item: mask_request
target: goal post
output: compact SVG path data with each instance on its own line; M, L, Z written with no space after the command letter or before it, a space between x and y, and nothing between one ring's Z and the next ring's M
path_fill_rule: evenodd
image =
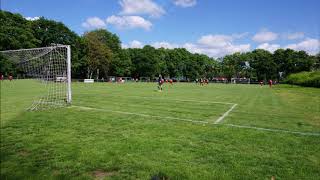
M66 46L67 50L67 82L68 80L67 85L67 103L70 104L71 104L72 99L71 84L71 50L70 45L68 45Z
M71 50L69 45L53 45L55 46L37 48L13 50L0 51L0 54L4 57L7 62L12 64L13 68L8 72L1 72L4 73L11 74L15 77L14 80L17 84L22 83L25 88L33 88L32 92L34 92L33 101L32 105L27 110L45 110L43 109L62 107L71 104L72 100L71 81ZM20 78L16 80L18 76Z

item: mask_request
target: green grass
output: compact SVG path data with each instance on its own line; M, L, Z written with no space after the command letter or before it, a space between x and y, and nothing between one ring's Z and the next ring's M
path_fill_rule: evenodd
M1 82L1 179L93 179L97 178L114 179L151 179L154 175L163 176L173 179L269 179L274 176L278 179L318 179L320 175L320 136L314 136L231 127L225 124L230 124L300 132L320 133L320 89L281 85L271 89L266 86L212 84L202 87L191 84L183 84L165 85L164 92L157 92L155 83L133 83L121 84L99 83L89 84L73 83L73 105L89 107L98 109L85 109L73 107L36 112L27 112L23 110L31 104L34 95L39 94L40 90L36 88L27 88L33 85L26 81L16 81L14 82ZM239 104L219 125L195 123L160 117L168 117L195 120L212 123L233 105L213 102L226 102ZM118 111L149 115L143 116L117 113ZM178 100L194 100L198 102Z

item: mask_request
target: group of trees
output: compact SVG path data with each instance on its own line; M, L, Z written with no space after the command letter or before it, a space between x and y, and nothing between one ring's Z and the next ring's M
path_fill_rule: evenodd
M245 53L236 53L217 59L211 58L206 55L200 54L193 54L183 48L168 49L162 48L157 49L151 46L147 45L142 48L131 48L125 49L121 48L121 42L118 36L103 29L95 30L87 32L80 36L70 30L62 23L42 18L32 21L27 20L19 14L15 14L1 10L0 17L0 50L41 47L49 46L53 43L58 44L66 44L71 45L72 53L72 74L73 78L105 78L108 76L128 76L136 78L143 77L154 77L160 74L166 77L190 80L200 78L225 77L229 79L233 77L245 77L258 80L273 79L279 79L293 73L319 68L320 62L319 54L316 56L311 56L303 51L296 51L289 49L278 49L273 53L260 49ZM2 58L0 63L1 67L0 72L5 73L12 71L13 66Z
M212 58L207 57L209 56L198 54L193 54L183 48L170 49L166 49L162 48L156 49L151 46L147 45L140 49L125 49L124 51L128 52L132 64L131 75L134 77L142 77L140 76L154 77L160 74L166 77L182 79L193 79L203 77L211 77L215 76L215 68L218 68L219 63Z
M229 55L225 56L222 60L223 73L227 78L236 77L247 77L258 80L275 79L281 80L286 77L290 74L299 72L319 69L320 61L320 53L315 56L308 55L305 51L295 51L291 49L279 49L272 53L268 51L261 49L257 49L253 51L245 53L236 53Z

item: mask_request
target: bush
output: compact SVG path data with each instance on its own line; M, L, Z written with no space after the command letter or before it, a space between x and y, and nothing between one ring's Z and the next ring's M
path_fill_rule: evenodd
M302 72L294 74L289 75L286 79L285 82L289 84L293 84L298 85L312 87L316 87L320 88L320 71L315 71L313 72Z

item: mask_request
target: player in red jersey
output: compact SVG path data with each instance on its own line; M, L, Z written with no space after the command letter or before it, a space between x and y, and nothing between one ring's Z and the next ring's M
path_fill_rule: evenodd
M262 80L259 82L260 86L263 86L263 81Z
M200 82L200 86L203 86L204 85L204 81L201 77L199 81Z
M272 85L273 83L271 79L269 81L269 87L272 88Z

